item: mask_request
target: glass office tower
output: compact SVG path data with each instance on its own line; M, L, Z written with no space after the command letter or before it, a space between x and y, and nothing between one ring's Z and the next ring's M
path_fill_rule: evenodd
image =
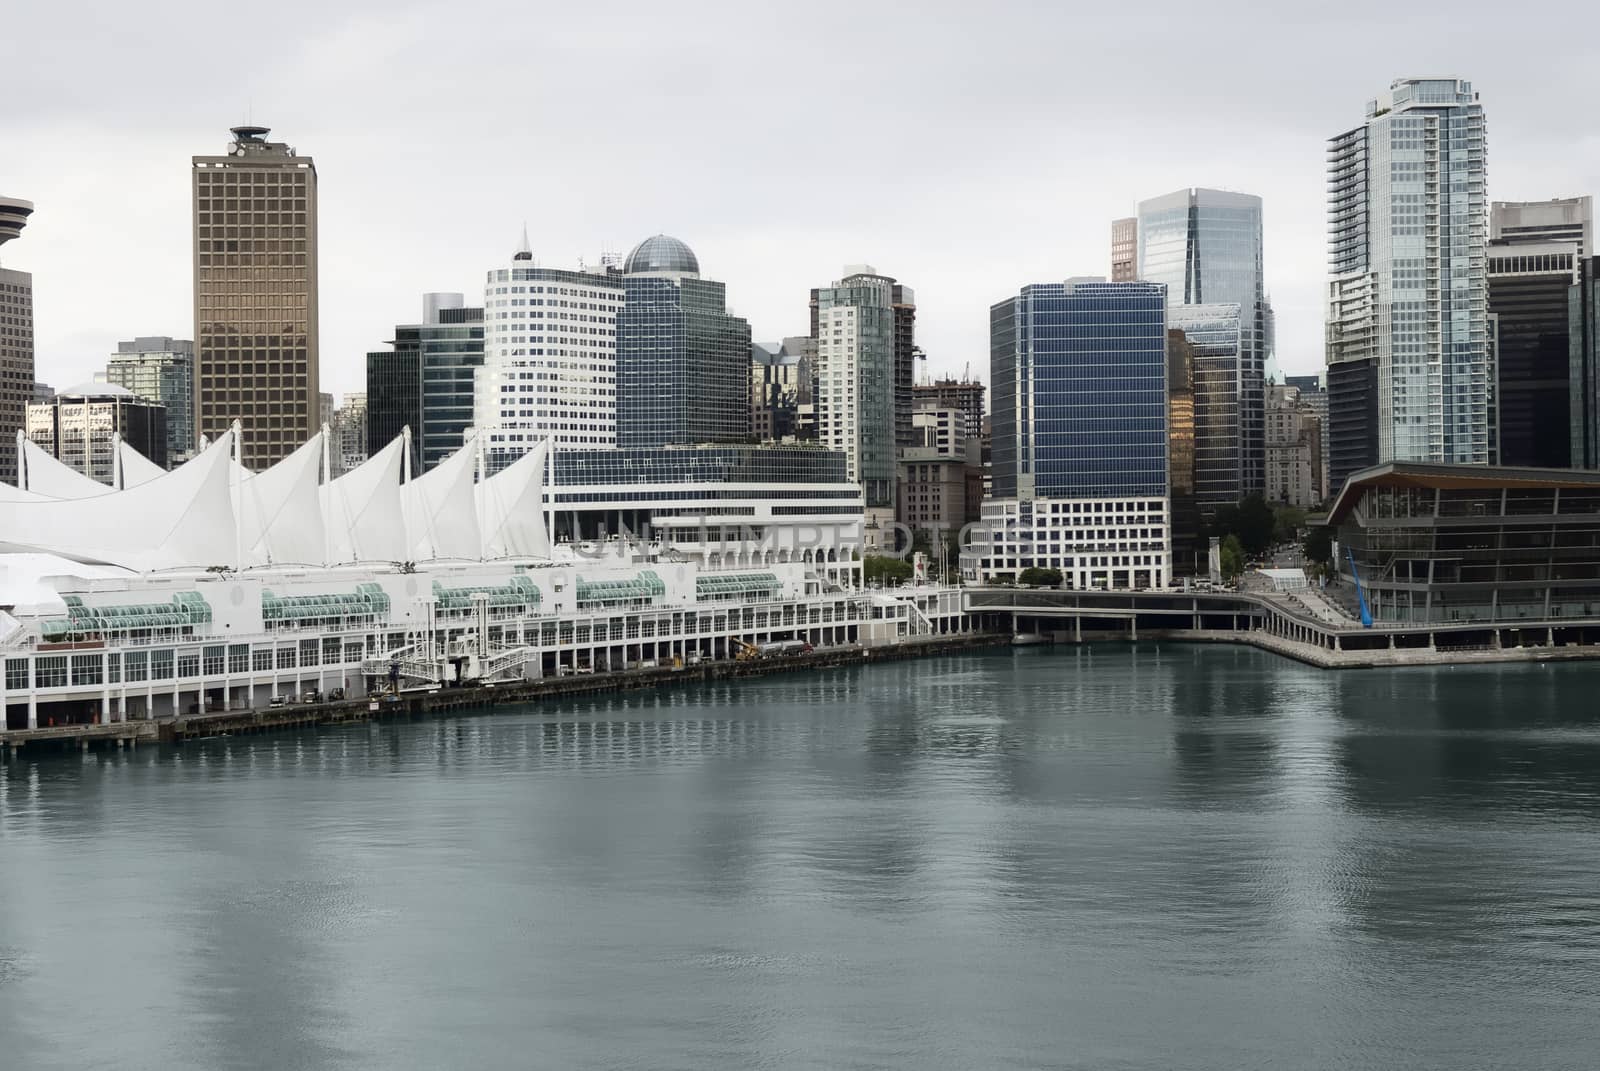
M616 406L617 446L638 448L680 444L742 442L750 435L749 377L751 334L748 322L727 312L724 283L700 278L698 260L684 242L659 234L640 243L627 257L623 269L624 302L616 318Z
M1136 232L1139 252L1138 279L1167 285L1169 307L1238 305L1240 313L1236 367L1231 374L1196 382L1196 411L1233 408L1238 414L1233 456L1225 463L1238 470L1238 495L1264 491L1264 391L1266 372L1273 357L1273 316L1264 290L1262 201L1258 196L1194 187L1139 203ZM1205 391L1225 384L1233 393L1230 399L1206 398Z
M193 341L153 336L118 342L118 350L109 359L105 377L107 382L129 389L143 398L166 406L167 456L169 466L191 458L195 452L194 421L194 346Z
M996 497L1164 496L1168 493L1167 338L1165 287L1157 283L1072 280L1065 283L1033 284L991 310L991 373L993 384L994 493Z
M1326 353L1328 365L1372 359L1376 376L1377 454L1356 458L1357 442L1333 443L1333 455L1346 458L1343 468L1398 461L1487 464L1492 458L1493 363L1488 314L1485 117L1470 83L1451 79L1402 79L1394 82L1386 99L1368 102L1364 124L1331 139L1328 152L1330 278ZM1334 409L1339 400L1329 392L1334 436L1347 424Z
M983 502L981 523L962 559L963 576L975 580L1003 579L1030 568L1059 569L1068 588L1163 588L1171 577L1167 289L1160 283L1083 280L1033 285L991 308L992 450L993 496Z
M1241 464L1244 411L1240 382L1241 356L1247 331L1242 307L1234 303L1179 305L1168 309L1169 326L1183 331L1190 346L1194 397L1194 488L1196 501L1203 515L1210 519L1219 507L1236 503L1247 493Z

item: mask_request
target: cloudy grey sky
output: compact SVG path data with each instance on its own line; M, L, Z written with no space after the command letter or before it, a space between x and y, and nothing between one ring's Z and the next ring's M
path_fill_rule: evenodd
M914 287L932 371L987 371L987 306L1026 283L1108 272L1108 223L1143 198L1194 184L1258 193L1266 200L1266 281L1278 311L1279 364L1291 373L1321 367L1324 145L1398 76L1460 76L1474 81L1489 116L1490 197L1505 200L1600 192L1600 139L1592 77L1600 62L1600 17L1590 5L1458 1L1449 8L1353 1L1310 6L1221 1L1199 4L848 3L311 3L295 0L241 6L184 2L9 5L0 97L0 193L35 201L34 223L3 252L6 265L35 273L39 377L59 387L90 377L119 339L145 333L192 337L189 157L220 151L246 114L316 160L321 184L322 384L336 393L364 388L363 354L417 315L423 290L479 290L484 271L510 255L525 219L540 262L563 267L662 230L687 240L761 340L805 332L807 288L829 282L845 263L868 262Z

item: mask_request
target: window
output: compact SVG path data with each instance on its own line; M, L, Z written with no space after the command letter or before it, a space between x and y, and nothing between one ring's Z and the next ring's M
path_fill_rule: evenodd
M68 682L67 658L63 656L50 656L38 658L36 673L38 688L65 687Z
M7 659L5 663L5 673L6 687L8 691L23 691L29 687L29 661L25 658L19 659Z

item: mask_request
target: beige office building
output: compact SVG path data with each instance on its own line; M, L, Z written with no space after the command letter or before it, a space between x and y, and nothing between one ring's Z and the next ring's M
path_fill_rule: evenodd
M1138 246L1137 235L1138 221L1135 216L1112 221L1111 249L1111 282L1137 281L1137 258Z
M245 126L232 129L234 139L225 155L193 157L195 345L195 411L198 433L216 439L237 418L243 426L242 452L246 465L258 470L284 457L317 431L320 424L317 286L317 177L312 158L298 156L289 145L267 141L268 127Z

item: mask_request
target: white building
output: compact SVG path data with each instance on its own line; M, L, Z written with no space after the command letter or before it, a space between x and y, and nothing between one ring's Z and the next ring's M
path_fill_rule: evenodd
M866 505L869 544L877 545L876 536L886 536L895 514L896 443L895 374L895 280L878 274L869 265L846 266L844 278L815 292L817 312L816 405L819 444L846 454L848 475L861 485Z
M1327 364L1374 361L1377 423L1377 455L1351 459L1345 466L1400 461L1485 464L1492 460L1492 398L1494 374L1487 308L1488 213L1484 113L1469 82L1452 79L1399 79L1385 99L1368 102L1365 123L1332 139L1328 150L1330 266L1327 319ZM1371 399L1339 394L1330 397L1336 429L1346 403L1365 411Z
M972 627L954 590L925 587L870 593L851 583L850 551L795 527L788 541L696 543L686 531L743 515L744 506L711 498L716 491L765 493L767 487L728 488L729 480L687 484L667 509L685 531L642 542L599 537L563 542L551 537L561 514L656 509L592 457L552 484L547 442L485 480L475 439L423 476L401 482L404 441L397 439L352 472L326 481L320 434L270 469L253 474L238 463L237 432L227 432L177 471L163 473L122 446L123 490L96 485L23 440L31 489L0 485L0 729L14 730L264 707L277 697L343 690L347 697L399 685L534 677L728 658L759 644L831 646L880 643ZM839 462L830 477L841 526L859 529L860 503ZM771 476L785 465L801 475L808 464L792 452L760 455ZM813 502L802 508L817 521L830 515ZM731 451L723 465L755 464ZM773 506L774 525L791 523Z
M488 271L484 303L484 362L476 376L475 426L488 436L487 448L496 469L514 460L548 437L561 447L614 447L616 443L616 319L625 298L621 276L608 266L577 271L537 267L525 238L509 267Z

